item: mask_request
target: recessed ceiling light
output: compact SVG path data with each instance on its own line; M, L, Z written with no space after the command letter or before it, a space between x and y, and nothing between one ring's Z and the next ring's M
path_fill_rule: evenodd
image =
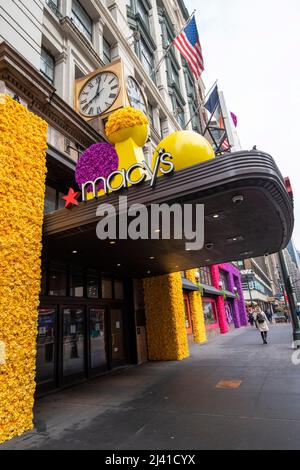
M73 250L72 253L73 254L77 254L79 252L77 250Z
M117 267L121 267L121 264L117 264Z
M213 219L217 219L221 216L219 214L215 214L211 217L213 217Z
M154 260L155 258L156 257L152 256L151 255L150 260Z
M147 274L151 274L151 271L147 271Z
M212 262L210 261L212 260L209 259L205 260L205 262Z
M111 246L112 245L115 245L116 243L116 241L110 241Z
M230 238L227 240L229 244L230 243L234 243L239 241L243 241L244 239L244 237L242 236L236 236L231 238Z

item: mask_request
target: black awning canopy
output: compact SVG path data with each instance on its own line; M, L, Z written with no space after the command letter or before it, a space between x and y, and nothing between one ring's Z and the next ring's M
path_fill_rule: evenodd
M45 217L44 228L44 258L98 268L105 272L118 273L139 278L186 270L191 268L240 260L277 252L287 246L292 235L294 220L292 202L285 188L284 181L272 157L257 151L237 153L222 157L176 172L171 176L158 178L155 188L151 188L147 180L144 184L85 203L81 203L72 210L63 209ZM96 226L99 219L96 215L98 204L109 203L117 208L120 195L128 195L128 204L143 203L148 207L152 204L175 203L183 204L205 204L205 247L199 251L186 251L186 240L117 240L113 246L107 241L100 241L96 236ZM212 216L219 214L218 219Z

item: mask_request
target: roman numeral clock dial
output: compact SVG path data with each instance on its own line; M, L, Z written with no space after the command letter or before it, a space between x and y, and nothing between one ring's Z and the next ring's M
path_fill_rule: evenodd
M118 77L113 72L102 72L94 77L86 83L79 96L79 104L80 112L86 116L93 117L100 115L107 111L113 104L117 98L120 90Z
M144 112L145 115L147 115L147 106L145 97L140 86L136 80L133 77L129 76L127 80L127 92L130 103L131 106Z

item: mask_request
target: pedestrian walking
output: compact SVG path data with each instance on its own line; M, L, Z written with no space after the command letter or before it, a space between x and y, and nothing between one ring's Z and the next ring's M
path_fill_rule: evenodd
M286 323L290 323L291 322L290 317L289 309L287 308L284 309L284 314L286 322Z
M251 307L249 307L248 312L248 316L249 322L251 326L254 326L254 321L253 308Z
M257 327L261 334L263 342L263 344L268 344L267 339L268 334L269 330L269 325L268 327L269 322L265 313L259 306L255 310L254 315L254 319Z
M272 324L273 318L273 314L271 309L268 310L266 315L268 320L270 324Z

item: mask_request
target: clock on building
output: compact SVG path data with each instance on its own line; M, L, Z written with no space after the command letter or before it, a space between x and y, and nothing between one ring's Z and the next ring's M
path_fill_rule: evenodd
M147 106L145 97L141 88L137 81L131 76L130 75L127 79L127 92L129 101L131 106L142 111L147 115Z
M101 115L111 108L118 96L120 91L120 87L119 80L116 74L109 71L103 71L95 75L85 83L79 94L78 101L78 107L81 114L91 118Z

